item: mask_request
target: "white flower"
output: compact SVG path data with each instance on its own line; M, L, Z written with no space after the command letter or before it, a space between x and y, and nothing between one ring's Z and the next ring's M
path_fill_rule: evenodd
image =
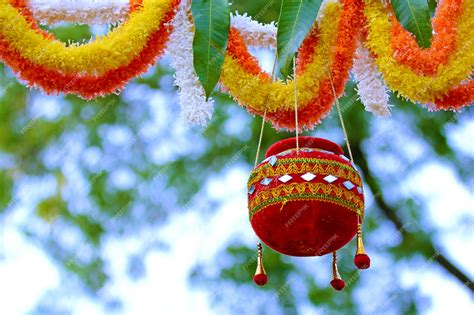
M172 22L173 30L170 36L167 50L172 58L171 65L175 70L175 84L180 88L178 92L182 116L188 123L205 126L212 115L214 106L214 102L212 98L206 100L204 88L203 88L194 69L192 44L194 35L193 25L189 18L185 5L181 5Z
M272 48L276 47L276 35L277 29L274 23L266 24L262 24L254 20L245 13L242 15L236 13L231 16L231 26L237 29L247 45L257 48Z
M369 50L360 44L356 51L352 72L357 82L357 90L361 101L364 105L365 109L377 116L387 117L390 116L390 109L391 105L388 104L389 97L388 90L383 81L382 76L369 52Z
M28 4L36 20L46 24L52 24L63 21L66 22L88 24L102 24L115 23L125 19L129 13L129 0L29 0Z

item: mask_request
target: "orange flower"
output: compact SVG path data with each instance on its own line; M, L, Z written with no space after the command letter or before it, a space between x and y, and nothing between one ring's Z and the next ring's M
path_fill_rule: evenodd
M31 11L29 8L28 0L10 0L10 4L20 12L30 24L32 29L35 29L38 33L42 35L46 38L48 39L52 39L54 35L52 35L46 31L42 30L39 26L36 20L35 20Z
M362 25L362 4L360 0L342 0L342 9L337 27L335 43L331 48L332 54L331 62L325 72L331 71L332 80L336 94L338 97L343 93L352 63L352 59L356 46L356 41ZM314 94L307 104L300 104L298 111L300 128L312 129L330 110L335 98L329 75L325 74L319 82L314 82L314 90L306 92ZM250 55L247 48L235 29L230 34L229 38L228 53L234 59L251 75L258 76L266 82L270 81L269 75L263 72L254 57ZM307 65L312 62L320 40L319 36L320 30L315 26L299 50L297 61L297 77L305 72ZM294 109L285 110L281 109L274 112L268 112L267 117L277 129L295 129ZM260 115L264 114L264 108L257 107L250 103L240 104L246 107L249 112ZM275 90L271 93L278 95L279 91ZM224 87L226 82L223 82Z
M164 51L168 37L171 28L169 24L173 17L180 0L172 0L172 4L170 8L157 31L153 33L148 40L146 45L129 64L109 71L100 76L96 76L75 74L65 74L55 70L48 69L42 66L34 64L17 53L4 38L0 36L0 56L10 67L20 79L24 80L31 86L42 88L47 94L58 94L62 92L68 94L76 94L86 99L90 99L98 96L116 92L125 86L128 81L146 71Z
M435 103L437 109L458 109L467 105L465 104L472 105L474 102L474 79L470 79L469 81L454 88L448 91L442 98L436 98Z
M435 15L432 21L433 31L434 34L431 41L431 47L427 49L421 48L417 43L413 35L405 29L396 18L394 13L391 17L391 44L394 54L395 59L400 63L409 66L415 73L435 76L439 66L447 64L450 56L456 51L457 26L463 12L463 4L465 0L447 0L440 2Z

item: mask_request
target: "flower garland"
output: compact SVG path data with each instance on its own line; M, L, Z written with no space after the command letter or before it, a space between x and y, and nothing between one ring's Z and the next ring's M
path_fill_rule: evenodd
M474 104L474 79L471 79L466 82L450 90L444 95L442 97L438 97L435 101L435 105L436 109L455 109L460 108L464 106L469 106Z
M293 110L294 103L293 80L288 80L286 84L281 81L272 82L269 75L261 70L256 59L249 53L243 39L237 29L231 29L229 36L229 44L221 75L221 83L240 104L246 107L252 112L261 115L266 109L269 114L283 110ZM324 66L331 61L331 50L337 29L328 27L329 18L320 23L320 27L315 27L303 45L305 47L311 46L312 54L305 57L311 58L314 53L320 58L314 58L315 62L306 66L306 76L298 72L298 98L301 109L310 102L314 95L311 91L318 88L319 82L325 73ZM326 14L338 22L340 15L340 6L333 3L328 6ZM318 42L324 44L317 45Z
M102 0L98 1L88 0L29 0L29 7L33 13L35 20L45 24L54 24L60 22L66 22L88 24L98 24L111 23L124 20L127 18L130 12L130 4L129 0Z
M73 93L85 98L91 98L118 91L132 78L144 72L162 54L172 26L177 32L171 36L170 49L176 69L176 83L179 87L184 116L189 121L204 124L212 112L212 100L206 102L192 65L192 52L189 47L192 36L192 25L182 16L171 23L180 0L124 0L95 2L91 0L0 0L0 57L17 75L31 86L42 88L47 93ZM300 124L304 128L311 128L328 113L334 100L334 90L339 97L343 92L361 30L366 26L365 44L375 60L376 67L369 52L359 48L353 72L359 80L358 91L366 108L384 115L389 113L386 91L377 73L377 67L389 88L414 101L432 105L433 109L455 109L474 103L474 84L472 79L474 60L474 0L445 0L440 3L432 22L434 33L431 47L427 49L420 48L412 36L396 19L389 5L385 6L378 0L340 0L341 3L328 2L310 33L299 50L297 61L297 83ZM256 59L248 53L248 47L274 47L276 42L276 28L273 24L263 25L246 16L237 14L232 17L228 49L221 75L221 84L238 101L252 113L262 115L266 110L268 119L278 128L294 129L294 93L292 80L273 82L269 75L261 70ZM36 20L52 23L62 20L81 23L100 23L124 20L129 13L129 18L106 36L83 45L65 45L38 27Z
M366 46L377 56L376 61L377 66L383 74L385 81L390 88L405 97L417 102L430 103L442 98L452 87L458 85L471 74L474 63L474 43L472 39L474 26L474 1L463 1L463 12L459 20L456 41L456 49L450 56L447 64L438 66L435 76L420 75L407 66L399 63L394 54L391 42L390 30L391 26L387 9L377 0L363 0L365 4L364 11L367 21L367 35Z
M157 28L158 24L153 21L162 21L171 7L171 1L165 0L144 0L143 9L132 13L127 21L110 32L104 37L83 45L67 45L59 41L45 38L32 29L24 17L10 5L8 0L0 0L0 31L2 35L21 56L36 64L52 70L56 70L66 73L76 73L80 72L85 74L100 75L110 70L129 64L146 45L149 37Z
M364 105L366 110L373 113L374 115L384 117L390 116L390 106L388 102L389 97L387 89L383 82L381 75L376 66L374 60L367 49L361 45L359 45L356 51L356 55L352 72L357 82L358 93L360 97L361 101Z
M272 48L276 47L276 37L277 29L275 23L266 24L262 24L254 20L250 17L245 14L241 15L237 13L231 16L231 25L236 29L238 29L246 44L246 45L257 48Z
M341 4L333 2L329 2L324 9L319 26L314 28L301 47L297 70L299 70L297 82L300 124L304 128L311 128L330 110L334 97L328 73L327 64L329 67L336 92L339 96L343 91L352 62L352 58L355 48L355 41L361 22L360 16L361 10L360 2L356 0L343 0ZM221 82L230 93L236 99L251 112L262 115L266 109L268 113L267 118L273 123L276 128L294 129L294 101L293 80L288 80L286 84L280 81L272 82L268 74L262 72L256 60L248 52L247 48L236 29L232 29L229 35L229 44L221 76Z
M204 90L194 69L192 46L194 30L192 22L185 2L183 2L172 23L174 31L171 33L167 50L170 54L172 58L171 65L175 71L175 85L179 88L178 92L182 117L189 123L205 126L211 117L213 112L214 102L212 98L206 99ZM231 16L231 24L233 28L238 28L244 40L246 45L254 47L267 47L274 48L276 45L276 27L274 23L268 24L262 24L245 15L236 14Z
M52 5L50 1L38 0L10 0L12 6L19 10L34 30L40 33L46 38L52 38L50 34L39 29L35 19L39 19L51 23L61 20L78 23L98 23L113 22L117 19L123 19L122 13L138 9L141 5L142 0L132 0L125 5L124 0L117 3L82 1L71 3L70 0ZM30 85L43 88L47 93L76 93L85 98L91 98L104 94L113 92L125 84L128 78L124 77L125 69L119 69L109 72L107 76L97 77L74 75L66 75L38 67L27 60L18 55L12 55L5 41L1 41L0 45L5 50L5 54L10 56L11 65L17 65L14 69L22 79L26 80ZM167 50L174 56L174 60L181 60L182 62L179 66L175 63L177 78L176 82L180 89L180 100L183 107L183 115L188 122L195 123L202 125L211 116L213 105L212 99L208 103L201 92L202 88L194 72L192 61L192 53L181 44ZM265 46L267 41L274 44L276 40L276 29L274 25L262 25L245 16L236 15L232 19L232 23L241 27L247 44L254 45L260 41L260 45ZM176 34L174 42L182 40L191 39L190 44L192 48L192 38L176 27ZM136 61L127 70L133 76L147 69L142 66L136 67ZM98 12L107 12L106 8L110 8L114 12L120 12L120 14L96 15L93 19L93 13L98 7L105 9ZM162 44L166 36L163 36L160 40ZM187 86L185 82L193 83ZM154 54L147 54L151 58ZM34 69L38 71L30 71Z
M35 30L36 32L42 36L47 39L53 38L53 36L49 33L48 32L41 29L40 28L37 21L34 17L32 12L29 6L29 1L27 0L10 0L10 2L11 6L15 8L26 20L29 24L31 28Z
M159 11L162 18L158 24L148 21L144 24L155 25L155 29L151 32L143 49L135 52L133 57L128 64L110 70L100 75L95 74L91 75L84 74L84 70L74 73L65 73L57 69L51 69L33 62L19 53L11 42L5 38L3 34L5 21L0 19L0 57L9 65L19 78L24 80L31 86L40 87L47 93L59 93L76 94L87 99L115 92L121 88L132 78L146 71L150 65L154 64L157 57L162 54L171 28L168 23L173 17L180 0L174 0L157 2L157 0L143 0L143 9L132 13L131 19L137 20L148 17L140 15L146 10ZM115 29L116 33L115 39L122 37L128 43L134 42L134 38L126 36L119 31L128 21L121 26ZM120 53L111 50L115 47L113 42L109 42L110 55L106 56L107 61L113 59ZM0 18L3 12L10 12L9 5L5 4L5 0L0 0ZM84 46L75 46L73 47L64 47L64 49L79 48ZM28 23L27 18L22 17L24 25ZM37 29L32 29L30 31L38 33ZM98 62L96 55L92 58ZM4 10L6 6L9 10Z
M175 83L179 88L178 92L182 115L187 122L204 126L211 117L213 112L214 102L212 98L206 99L204 89L199 80L193 65L193 55L192 48L194 33L193 23L190 20L185 5L182 5L173 20L172 25L174 30L170 36L167 50L170 54L172 58L171 66L175 69Z
M439 3L434 17L432 21L433 37L432 35L431 46L427 49L421 48L417 43L413 35L405 29L396 18L395 14L391 14L390 18L391 24L391 45L396 61L409 67L418 74L424 74L434 76L437 72L439 66L447 64L451 55L456 51L457 28L460 20L461 20L465 2L470 0L447 0Z

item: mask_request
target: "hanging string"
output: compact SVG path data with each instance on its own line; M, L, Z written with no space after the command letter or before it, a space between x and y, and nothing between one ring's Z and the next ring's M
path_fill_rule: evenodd
M260 132L257 149L254 166L255 167L257 166L259 158L259 154L261 149L261 144L263 136L264 127L266 118L267 111L266 107L262 118L262 122Z
M344 137L348 151L351 162L355 162L354 161L349 140L343 118L338 98L336 94L335 88L333 82L331 71L328 68L328 72L331 86L335 101L338 113L339 118L343 132Z
M255 158L254 167L256 167L258 163L262 140L263 138L263 133L266 120L267 108L267 104L265 106L264 114L262 118L262 122L260 132L257 148L256 156ZM274 79L275 71L277 59L277 53L275 50L275 55L272 70L271 77L273 81ZM269 100L268 99L269 95L267 94L266 100ZM267 103L266 101L264 102Z
M262 140L263 138L263 133L266 119L267 109L267 102L266 102L264 114L262 118L262 122L260 132L255 160L254 167L256 167L258 163ZM262 247L261 242L258 242L258 254L259 260L258 258L257 272L259 272L259 266L261 266L262 275L259 275L260 277L265 276L262 281L263 286L267 281L267 277L265 273L265 271L263 267L263 260ZM273 81L274 79L275 71L277 59L277 52L275 49L275 55L272 70L271 77ZM254 275L254 282L255 282L260 285L256 280L256 279ZM266 100L267 101L269 96L270 95L267 95Z
M264 128L268 106L267 101L269 96L268 93L265 102L265 107L264 114L262 118L262 123L259 138L257 149L254 166L255 167L257 166L261 147L261 143L262 141ZM277 61L278 53L278 52L275 46L275 54L274 59L271 76L271 79L274 80L275 70ZM283 3L283 2L280 4L279 19L279 21L282 13Z
M296 139L296 143L297 155L299 155L299 132L298 113L298 105L297 90L297 86L296 67L296 55L293 59L293 69L294 89L294 101L295 121L295 125Z

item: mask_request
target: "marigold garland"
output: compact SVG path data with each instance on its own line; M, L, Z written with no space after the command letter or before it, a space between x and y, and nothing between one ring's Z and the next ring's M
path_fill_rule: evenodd
M8 0L0 0L0 32L11 48L18 52L22 57L29 60L33 63L49 69L71 74L82 74L99 75L122 66L129 64L146 45L150 36L161 25L155 21L161 21L172 7L172 0L144 0L142 9L131 13L129 19L121 25L110 32L104 37L83 45L67 45L59 41L45 38L32 29L25 17L12 6Z
M474 79L470 79L470 80L450 90L444 95L442 97L438 97L435 101L435 105L437 109L455 109L460 108L464 106L469 106L474 104Z
M267 109L270 114L280 110L292 110L294 100L292 80L288 80L286 84L280 81L272 82L270 76L262 71L254 57L250 55L237 29L232 29L229 35L229 42L228 49L221 75L221 81L223 85L230 93L235 98L252 112L262 114ZM328 18L321 22L321 27L313 29L310 39L318 35L320 44L316 46L316 40L306 39L304 46L311 46L314 54L318 56L315 63L306 65L305 74L299 73L298 78L298 97L301 108L307 105L314 95L314 89L318 90L319 81L325 74L324 68L329 64L331 55L330 49L336 36L336 30L329 25L330 20L338 20L340 16L340 5L332 3L326 7L326 14Z
M305 117L304 119L300 119L301 125L309 129L314 127L323 118L328 114L335 100L335 97L340 97L344 91L346 83L349 78L349 72L351 68L359 31L362 27L362 6L360 0L341 0L343 6L342 15L338 28L336 43L334 50L334 56L332 64L328 65L326 69L330 71L330 77L327 72L324 78L320 85L319 92L306 107L298 111L300 117ZM290 126L290 130L294 128L294 119L289 117L290 113L294 116L293 112L287 111L285 117L284 126ZM269 118L276 120L279 116L274 117L270 113ZM283 127L281 123L276 125L277 129Z
M238 31L234 29L230 34L228 51L224 63L221 76L221 82L231 94L244 104L248 104L252 109L262 112L267 108L268 112L272 113L282 109L293 109L294 99L293 84L292 80L288 80L286 84L281 81L274 82L270 82L268 74L262 72L256 61L248 52L243 39L235 37ZM333 47L337 33L337 29L332 26L333 21L339 21L341 14L341 8L339 4L332 3L327 6L324 14L326 18L322 20L318 29L312 30L319 33L319 42L314 53L319 58L314 58L314 62L307 65L305 73L300 73L298 77L298 100L303 108L312 98L314 94L314 87L325 74L325 65L330 63L332 56L331 48Z
M19 78L26 81L30 86L39 87L49 94L53 94L62 92L68 94L76 94L84 98L89 99L106 94L115 93L125 85L129 80L146 71L150 65L154 64L156 58L164 52L165 45L171 28L169 24L175 13L175 9L181 0L172 0L170 4L169 10L163 18L156 31L151 34L144 49L140 51L128 65L111 70L100 76L75 74L66 74L59 71L48 69L44 67L33 63L16 52L0 34L0 57L9 65Z
M30 27L42 36L47 39L51 39L54 37L46 31L42 30L39 26L36 19L35 18L31 9L30 8L29 1L27 0L10 0L10 4L23 15L23 16L30 25Z
M416 41L414 36L403 27L396 18L395 14L392 14L390 19L391 23L391 45L395 59L401 64L408 66L414 71L419 74L424 74L433 76L436 75L439 66L447 64L452 54L456 51L457 45L456 41L457 35L457 29L459 22L463 17L464 7L465 2L473 0L447 0L439 2L435 15L432 21L433 34L430 48L426 49L419 46Z
M328 2L321 10L319 20L299 50L297 61L299 115L302 128L311 128L328 113L334 101L333 88L339 97L344 90L360 32L366 24L365 46L369 48L377 66L390 88L413 101L433 105L434 109L456 109L474 103L474 84L472 79L474 60L474 0L445 0L440 3L432 21L434 33L431 48L419 48L412 34L405 30L390 11L390 6L384 7L380 0L341 0L341 3ZM78 1L65 0L47 13L48 3L43 0L0 0L0 57L17 75L31 86L40 87L47 93L75 93L86 99L118 91L132 78L144 72L163 53L171 28L170 24L180 0L155 0L105 1L86 8ZM227 91L252 113L262 115L267 109L267 118L278 128L294 129L293 82L273 82L268 74L262 71L257 61L248 51L248 46L273 47L275 43L275 25L262 25L245 16L235 15L232 19L228 48L220 80ZM88 23L123 20L129 12L133 12L126 21L107 35L87 44L66 46L38 27L36 20L52 23L61 20ZM382 96L383 85L377 83L377 93L373 93L376 82L366 78L365 83L359 82L359 92L374 104L387 98ZM202 98L194 98L196 109L187 108L191 116L208 117L210 108L199 107ZM183 91L192 85L180 84L182 92L199 96L200 82L193 82L194 89Z
M299 110L301 119L300 123L303 128L312 128L329 110L334 98L328 77L328 69L332 71L333 81L337 85L336 90L338 94L342 93L352 61L353 50L355 49L354 29L356 34L360 20L357 15L361 8L357 4L358 0L344 0L341 4L333 2L328 3L324 9L319 27L313 29L300 50L305 58L298 61L298 92ZM294 115L293 108L294 96L292 80L288 80L286 84L280 81L271 82L270 77L260 69L257 62L248 52L236 29L230 32L228 53L225 60L221 77L222 83L232 96L236 99L251 112L261 114L267 109L269 120L278 128L294 129ZM334 27L334 20L338 26ZM325 65L330 65L329 69Z
M439 66L435 77L429 76L419 75L407 66L401 64L393 57L394 53L391 45L390 34L390 23L387 10L378 0L363 0L365 4L364 12L367 19L368 32L367 36L366 45L376 56L376 63L383 75L386 83L393 91L397 91L399 94L416 102L429 103L433 103L435 99L442 98L453 86L457 86L471 74L474 63L474 42L472 38L474 26L474 1L468 1L464 2L464 11L458 25L457 42L457 49L452 54L447 64Z

